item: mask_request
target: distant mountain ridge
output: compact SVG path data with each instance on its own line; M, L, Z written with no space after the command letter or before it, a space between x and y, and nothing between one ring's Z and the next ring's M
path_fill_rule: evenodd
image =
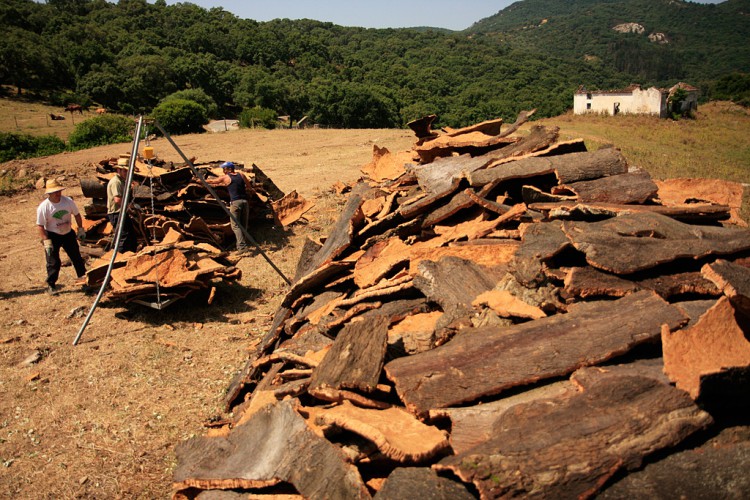
M728 0L719 4L700 4L678 0L523 0L513 4L494 15L476 22L466 32L476 34L497 34L512 46L526 50L582 61L597 62L647 81L661 81L679 79L697 80L716 77L733 71L750 72L750 0ZM617 32L614 27L632 22L642 27L642 32Z

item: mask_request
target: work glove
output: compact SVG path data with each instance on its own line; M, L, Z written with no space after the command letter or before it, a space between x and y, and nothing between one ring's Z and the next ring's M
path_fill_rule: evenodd
M83 240L86 238L86 234L85 230L81 227L78 227L76 233L78 239L82 241Z
M53 249L53 244L51 239L44 239L43 242L44 249L47 256L49 257L52 255Z

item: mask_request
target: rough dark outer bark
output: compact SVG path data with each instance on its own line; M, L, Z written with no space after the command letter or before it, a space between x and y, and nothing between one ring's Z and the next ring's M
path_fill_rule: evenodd
M309 392L314 396L317 389L329 388L338 389L356 389L367 392L373 391L377 386L382 369L387 345L387 327L390 319L381 315L364 316L361 321L349 322L339 333L331 348L320 364L313 372Z
M582 298L602 296L621 297L633 292L640 290L638 284L628 280L623 279L613 275L602 272L591 267L575 267L570 270L565 280L564 289L569 295Z
M310 268L313 258L322 247L320 243L314 241L308 237L306 239L297 264L293 281L294 283L301 278L306 272Z
M559 127L547 127L535 125L531 127L529 134L516 143L503 147L486 155L492 158L494 163L500 160L509 160L512 158L525 156L550 147L557 139L559 135Z
M704 276L722 290L723 294L727 296L734 307L741 311L744 314L750 316L750 269L744 266L720 259L713 263L705 265L701 271Z
M521 283L528 286L535 284L544 279L542 272L542 264L561 252L571 244L562 229L561 221L554 222L538 223L528 226L522 237L522 243L516 252L509 266L511 274Z
M630 500L636 498L684 498L694 500L736 499L747 498L750 487L750 444L746 437L744 442L729 442L718 445L711 443L696 448L675 453L657 462L648 464L641 470L632 472L597 495L597 499L608 500Z
M619 204L643 204L655 198L659 188L647 172L629 172L622 174L609 176L589 181L584 181L568 184L552 190L553 194L562 190L569 190L576 194L578 201L586 203L593 202L599 202Z
M577 198L574 196L570 196L548 193L537 187L530 185L522 186L521 193L522 201L528 205L531 205L537 203L555 203L559 202L572 201Z
M685 224L663 215L652 213L638 213L640 214L623 215L615 218L593 223L567 221L563 222L563 230L576 248L585 253L587 262L594 267L617 274L628 274L647 269L683 258L697 259L710 255L728 255L750 249L750 230L707 226L697 226Z
M291 484L303 496L309 498L370 498L357 469L346 462L344 454L334 445L314 433L294 410L291 403L281 402L260 410L246 424L236 427L225 437L194 437L178 445L176 451L178 464L174 474L175 488L178 492L187 488L210 489L249 489L262 488L282 483Z
M692 326L706 311L716 304L716 299L704 299L702 300L694 300L673 302L673 304L681 310L691 320L684 326L687 327Z
M494 288L504 273L497 272L464 259L453 257L444 257L437 262L431 261L422 261L418 266L418 273L414 278L414 286L422 292L428 299L441 305L444 310L453 305L471 306L472 301L480 294Z
M570 373L578 368L597 364L627 352L638 344L660 338L661 325L666 324L672 330L688 321L678 309L670 305L653 293L644 291L635 293L614 301L580 303L570 307L569 312L505 328L488 327L464 330L448 343L430 351L394 360L385 365L387 377L394 382L399 395L409 410L417 414L425 414L431 409L453 406L498 394L507 389Z
M519 179L533 177L545 174L554 173L561 184L594 179L610 175L626 173L628 168L626 161L618 149L611 148L604 148L593 152L573 153L556 156L527 158L471 173L467 176L472 187L481 186L492 183L496 185L500 182L513 179Z
M306 274L301 278L295 282L285 297L282 303L283 307L290 307L299 297L308 292L312 293L323 288L329 281L354 267L352 262L337 261L324 264L312 271Z
M408 468L397 468L389 475L383 486L373 498L380 500L400 500L409 499L432 500L470 500L475 498L462 483L438 476L436 472L428 468L421 468L412 467Z
M463 155L456 157L441 158L431 163L412 168L417 177L419 184L428 195L416 201L399 207L398 212L404 219L409 219L429 209L431 206L457 190L461 181L468 173L484 167L489 160L483 156L475 157L468 155Z
M428 228L439 223L457 213L461 210L473 206L475 203L473 198L465 191L471 191L467 189L456 194L452 198L448 203L434 210L426 216L422 224L422 228Z
M688 272L664 274L636 281L640 287L644 289L651 289L667 300L674 299L686 295L692 295L714 297L719 297L721 293L720 289L699 272Z
M712 421L709 414L699 409L684 392L651 378L637 375L623 375L613 371L590 376L579 394L519 405L506 412L494 426L492 439L460 455L444 458L435 468L439 470L453 470L462 480L474 482L483 498L587 498L593 496L611 476L621 469L634 469L640 466L644 457L656 451L676 445L695 432L707 427Z
M602 203L598 202L586 203L575 201L562 201L549 203L551 202L530 203L529 208L547 214L547 218L556 219L595 220L619 216L625 214L648 213L660 214L684 222L710 224L729 219L731 214L730 207L723 205L695 205L673 206Z
M431 114L407 123L407 126L414 131L418 139L422 139L435 136L438 134L431 130L431 125L433 121L437 118L437 115Z

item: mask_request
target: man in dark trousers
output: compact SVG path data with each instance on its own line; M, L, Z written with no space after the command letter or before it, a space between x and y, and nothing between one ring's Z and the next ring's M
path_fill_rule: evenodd
M107 183L107 212L108 218L114 230L116 231L120 215L124 193L125 181L127 177L129 165L129 158L119 158L116 168L116 175ZM137 238L135 234L132 222L126 211L124 215L120 240L117 251L120 253L128 251L135 252L137 249Z
M216 178L206 179L207 183L214 186L223 186L227 188L230 196L230 212L243 228L247 229L249 218L249 205L247 197L248 190L251 189L248 179L240 172L235 172L235 166L233 162L229 161L223 163L221 166L224 175ZM237 241L237 252L241 254L248 252L248 242L240 226L232 218L231 225Z
M60 254L60 248L64 249L73 265L79 279L84 277L86 272L85 265L76 238L85 239L85 231L83 227L82 218L74 201L69 197L62 195L63 187L53 179L47 181L45 194L47 198L37 207L36 223L39 235L45 251L47 276L46 281L48 294L55 295L59 292L56 284L61 266ZM74 216L77 226L77 232L72 231L71 220Z

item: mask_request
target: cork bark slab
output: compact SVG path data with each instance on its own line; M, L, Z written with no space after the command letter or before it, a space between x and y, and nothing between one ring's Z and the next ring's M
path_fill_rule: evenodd
M701 271L702 275L715 284L740 312L746 315L750 315L750 269L744 266L720 259L713 263L704 265Z
M746 228L748 223L739 216L744 190L742 183L733 182L717 179L695 178L678 178L674 179L657 180L658 190L658 196L663 205L678 206L690 203L711 203L729 206L731 216L728 223L735 224Z
M408 151L402 152L392 153L386 148L381 148L373 144L373 158L371 162L364 166L361 170L366 176L376 182L381 182L387 180L395 180L406 172L405 165L413 163L413 153Z
M411 467L403 468L394 469L374 498L378 500L401 500L409 498L414 499L421 498L433 500L471 500L475 498L463 484L437 475L435 471L428 468Z
M503 415L493 428L493 436L489 441L461 454L444 459L434 468L453 471L463 480L473 482L483 498L533 497L546 498L589 498L598 491L606 480L622 469L633 469L640 465L644 457L656 451L674 446L693 433L711 424L711 417L696 406L684 392L648 377L618 374L613 372L590 378L580 393L515 406Z
M394 360L385 365L386 375L395 383L398 394L409 410L417 414L425 414L431 409L453 406L500 393L510 388L569 373L580 367L594 365L629 351L637 344L659 338L661 325L666 324L671 330L680 326L687 320L680 311L667 303L652 292L638 292L618 300L575 304L569 312L505 328L500 327L468 328L446 344L430 351Z
M287 194L282 198L271 203L275 216L279 223L284 227L288 226L297 221L307 212L313 208L315 204L299 195L296 190Z
M290 484L305 498L371 498L356 468L346 462L342 452L326 440L315 435L295 411L290 403L282 402L261 409L245 424L234 428L226 437L209 438L205 437L194 437L178 445L176 449L178 464L174 474L174 488L177 492L190 488L205 489L252 489L269 487L282 483Z
M470 261L454 257L445 257L436 262L432 261L424 261L419 264L417 274L414 279L414 286L420 290L428 299L441 305L444 310L453 305L459 305L470 306L477 296L494 288L505 272L493 272Z
M560 184L595 179L606 176L627 173L627 163L619 150L612 148L605 148L593 152L571 153L557 156L528 158L477 171L467 175L472 187L494 184L513 179L521 179L539 176L545 174L555 174Z
M586 203L597 202L620 204L642 204L654 199L659 188L647 172L630 172L622 174L609 176L589 181L583 181L564 185L557 189L553 189L553 194L557 191L566 190L572 191L577 197L578 201Z
M362 316L362 321L351 322L344 326L320 365L314 370L309 390L310 394L315 395L316 390L325 388L342 389L357 389L367 392L374 390L378 383L384 360L387 342L387 328L389 319L381 315Z
M694 226L679 222L666 216L653 213L641 213L628 215L593 223L567 221L563 223L563 229L574 246L585 254L587 262L596 268L617 274L627 274L648 269L683 258L696 259L710 255L726 255L750 249L750 230L707 226Z
M652 213L664 215L680 221L707 224L727 220L730 215L728 206L722 205L714 205L696 204L676 206L622 204L596 202L586 203L575 201L561 201L557 202L545 202L531 203L528 208L546 213L548 218L555 219L598 220L607 217L614 217L625 214Z
M750 365L750 342L746 337L741 324L736 316L736 312L729 299L723 297L691 327L673 332L663 331L662 336L665 370L670 379L676 383L677 387L685 390L695 399L703 397L701 379L712 374L716 374L731 368L739 368L747 370Z
M542 272L542 264L561 252L571 244L562 229L562 224L558 221L522 225L522 242L510 262L510 269L515 278L524 285L531 285L543 279Z
M575 267L570 269L564 281L564 289L569 295L582 298L607 296L614 297L622 297L630 293L640 290L638 284L628 280L623 279L613 275L602 272L591 267Z
M445 451L450 447L445 433L437 428L420 422L414 416L399 408L392 408L381 410L358 408L347 402L343 404L317 412L316 424L334 426L351 431L373 442L384 455L398 462L407 463L417 463L426 461Z

